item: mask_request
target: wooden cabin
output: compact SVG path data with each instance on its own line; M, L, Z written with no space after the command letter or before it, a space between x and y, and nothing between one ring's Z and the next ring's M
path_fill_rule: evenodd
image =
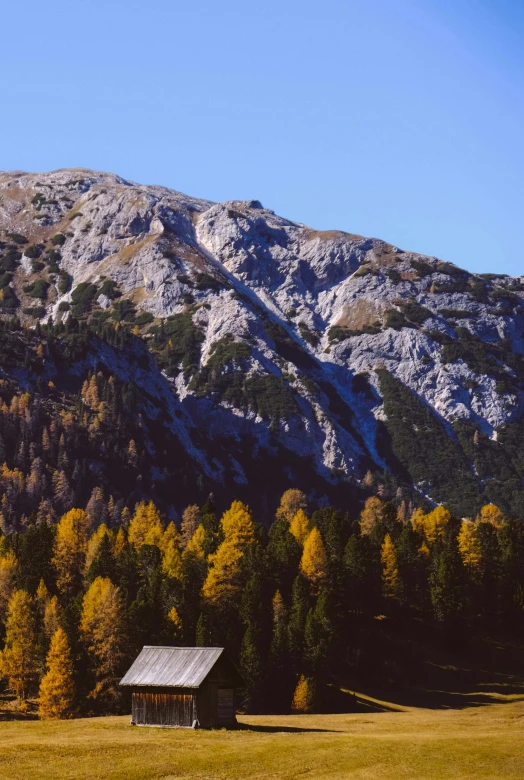
M231 726L236 723L235 690L243 685L242 677L223 648L201 647L179 647L145 646L120 682L120 686L129 687L132 691L132 725L168 727L207 728Z

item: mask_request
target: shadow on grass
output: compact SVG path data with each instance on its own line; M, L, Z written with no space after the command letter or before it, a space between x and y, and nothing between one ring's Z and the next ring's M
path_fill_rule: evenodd
M241 723L240 722L235 726L235 730L239 730L266 733L304 733L308 732L315 733L339 733L339 730L333 729L311 728L296 726L278 726Z

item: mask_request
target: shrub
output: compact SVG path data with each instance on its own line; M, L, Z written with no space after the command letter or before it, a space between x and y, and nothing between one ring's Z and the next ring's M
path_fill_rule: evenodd
M24 250L25 256L31 259L35 259L39 258L42 253L42 247L38 245L31 245Z
M154 321L154 316L149 312L143 312L135 318L135 323L141 327L150 323Z
M24 245L28 243L28 239L26 237L19 233L15 232L9 232L11 233L7 233L7 236L18 245Z
M112 300L121 297L122 293L118 290L118 285L113 279L108 278L104 280L99 292L99 293L104 295L108 298Z
M423 261L413 260L411 262L411 267L416 270L417 274L419 278L424 278L431 275L435 272L432 266Z
M391 281L396 284L402 281L402 277L399 271L395 269L391 269L386 272L386 274Z
M112 318L116 321L133 322L136 314L136 308L133 302L128 299L123 299L115 302L112 309L111 314Z
M223 284L218 280L209 274L201 272L197 274L195 280L195 285L197 289L201 290L205 290L209 289L217 292L223 288Z
M385 316L385 324L386 328L392 328L396 330L400 330L408 325L407 321L403 313L396 310L387 310Z
M58 311L62 312L69 311L71 307L69 302L65 301L61 301L58 307Z
M73 278L69 273L62 269L59 274L58 290L60 294L64 294L68 292L71 288L72 282L73 282Z
M55 234L51 239L51 242L53 246L61 246L65 243L66 239L65 235L61 233L57 233L59 234Z
M415 301L408 301L402 304L402 309L404 314L407 319L416 324L421 324L428 318L433 316L432 312L428 309Z
M31 297L35 298L44 299L47 297L47 292L49 287L49 283L42 279L38 279L32 284L24 287L24 292L28 293Z
M38 260L33 260L31 265L33 273L37 273L43 270L45 266L44 263Z

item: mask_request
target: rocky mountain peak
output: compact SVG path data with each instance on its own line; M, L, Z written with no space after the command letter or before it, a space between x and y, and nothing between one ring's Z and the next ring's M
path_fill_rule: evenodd
M405 405L415 405L427 429L439 430L449 443L451 460L462 465L474 495L496 490L500 477L486 473L470 441L482 435L486 442L500 441L521 418L524 371L524 278L471 274L450 263L403 250L383 241L337 231L319 231L279 216L256 200L213 203L161 187L136 184L113 174L77 169L41 174L10 172L0 174L1 311L4 317L15 315L30 329L40 322L76 319L100 327L108 322L134 331L154 360L147 376L113 357L112 369L140 384L168 412L169 424L208 479L248 483L249 459L262 452L280 464L306 458L326 491L362 477L368 468L385 469L432 501L450 500L449 475L435 475L435 464L427 463L419 474L414 464L422 433L394 402L405 391ZM521 473L512 466L511 478L519 483ZM299 466L281 465L292 475Z

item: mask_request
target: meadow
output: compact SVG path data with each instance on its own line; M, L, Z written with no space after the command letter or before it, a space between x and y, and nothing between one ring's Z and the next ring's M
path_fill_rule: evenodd
M476 697L463 696L457 708L431 709L393 704L359 696L360 712L351 714L262 716L239 716L239 728L235 730L197 731L130 727L127 715L56 722L10 720L0 723L0 777L4 780L173 780L188 778L203 780L232 780L236 778L291 780L302 778L354 778L360 780L466 780L470 778L496 780L522 780L524 776L524 695L503 696L496 693L485 695L493 703L481 704Z

